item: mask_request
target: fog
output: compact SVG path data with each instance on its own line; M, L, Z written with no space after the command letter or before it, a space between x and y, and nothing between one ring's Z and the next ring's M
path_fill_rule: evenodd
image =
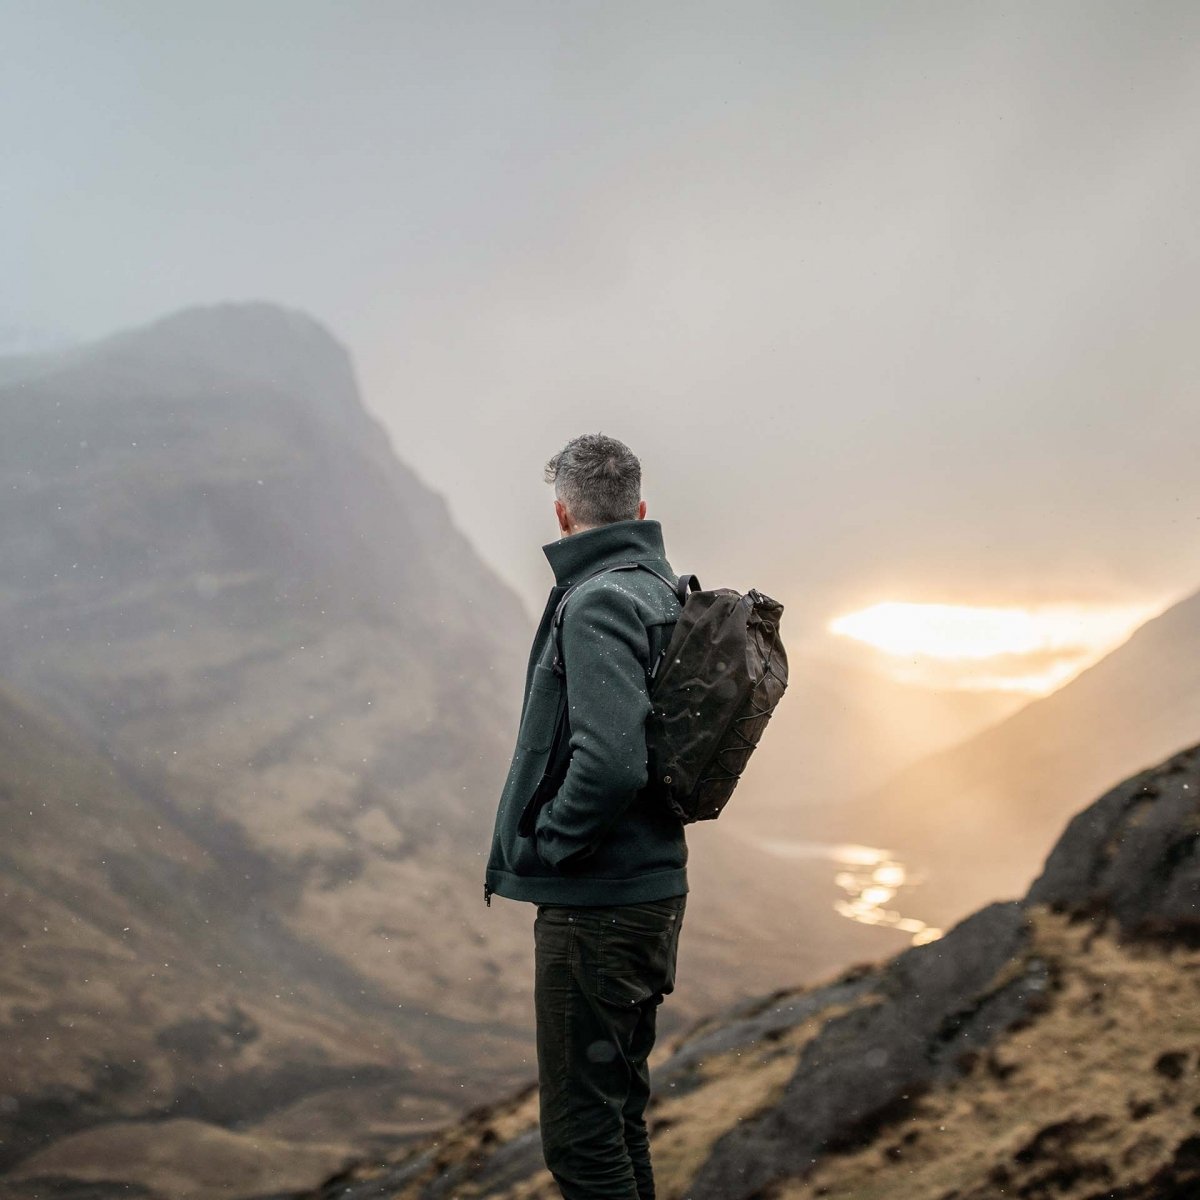
M551 1123L586 1143L620 1112L638 1142L642 1110L590 1087L643 1059L659 1196L1197 1194L1195 1044L1200 813L1200 6L1185 3L0 2L0 1187L6 1197L552 1196L536 1078L561 1079L547 1054L585 1049L588 1093L605 1103ZM698 766L642 740L639 629L608 607L571 633L567 688L529 651L558 550L574 571L615 536L658 561L646 523L559 545L545 464L571 437L603 432L637 454L673 572L765 594L787 652L705 643L716 673L746 663L753 697ZM679 824L653 785L744 774L721 820ZM700 683L664 654L693 730L731 675ZM649 591L638 606L675 603L640 571L588 587ZM571 712L568 774L552 790L559 714Z
M958 603L1167 603L1200 582L1195 491L1200 91L1195 55L1200 14L1192 4L742 5L7 3L0 63L0 119L4 142L1 325L13 346L98 335L192 303L264 297L321 318L352 351L369 408L385 422L398 454L447 498L457 523L536 614L551 580L539 546L557 535L541 464L573 434L597 430L622 438L641 456L650 515L661 518L671 562L711 586L760 587L786 601L796 634L815 637L837 613L883 600Z

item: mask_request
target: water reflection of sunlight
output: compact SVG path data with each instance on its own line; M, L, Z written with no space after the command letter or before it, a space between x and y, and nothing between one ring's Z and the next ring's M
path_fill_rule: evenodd
M903 863L892 857L886 849L851 843L829 843L751 838L759 848L778 857L827 859L842 867L834 875L834 882L846 895L833 901L833 908L840 915L865 924L889 926L912 934L912 944L921 944L941 938L944 931L885 906L905 888L919 885L924 879L923 875L910 873Z

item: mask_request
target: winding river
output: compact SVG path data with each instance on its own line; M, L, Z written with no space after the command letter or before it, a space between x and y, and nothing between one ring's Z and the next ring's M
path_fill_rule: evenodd
M833 881L843 894L833 901L833 908L840 916L865 924L889 926L912 934L912 945L940 939L944 931L913 917L906 916L890 905L908 889L918 886L924 879L923 875L911 872L886 849L853 843L831 843L766 839L748 836L746 840L765 852L782 858L827 860L833 873Z

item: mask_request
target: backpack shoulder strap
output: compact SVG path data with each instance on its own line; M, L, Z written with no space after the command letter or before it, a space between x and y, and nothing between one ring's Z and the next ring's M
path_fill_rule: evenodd
M553 738L543 773L518 822L518 832L525 837L532 836L536 816L544 803L555 794L562 781L570 756L564 753L567 743L565 738L567 697L565 685L561 690L555 720ZM700 586L696 576L691 574L680 576L677 584L644 563L630 561L602 568L571 585L560 599L554 611L552 630L555 650L552 669L559 678L565 676L561 647L561 627L566 599L583 583L609 571L643 568L662 580L683 604L689 591L698 590ZM652 681L665 652L665 645L649 675Z
M552 625L552 632L554 643L554 656L551 669L561 678L565 673L562 654L561 629L564 608L567 600L580 585L607 572L642 568L654 575L668 586L683 605L689 590L698 590L700 586L697 576L690 574L680 576L677 584L644 563L637 561L630 561L601 568L573 584L560 599L554 613Z

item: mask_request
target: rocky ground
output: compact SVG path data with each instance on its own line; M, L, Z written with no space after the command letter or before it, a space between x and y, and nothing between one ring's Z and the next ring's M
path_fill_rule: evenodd
M882 963L857 965L814 987L781 991L699 1023L656 1050L649 1118L660 1197L694 1200L810 1200L992 1200L1006 1196L1046 1200L1196 1200L1200 1187L1200 748L1196 745L1106 792L1071 821L1024 898L987 905L929 944L913 947ZM461 1123L436 1134L395 1162L359 1163L304 1200L492 1196L515 1200L552 1200L558 1193L541 1160L534 1084L501 1102L477 1108Z

